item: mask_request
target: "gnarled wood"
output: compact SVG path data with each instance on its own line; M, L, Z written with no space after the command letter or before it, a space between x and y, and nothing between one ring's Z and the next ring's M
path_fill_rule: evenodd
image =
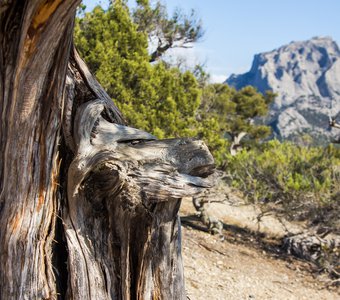
M177 214L182 197L195 194L211 185L209 176L213 171L213 160L206 146L200 141L184 139L157 140L150 134L127 126L120 112L72 47L73 18L78 1L40 0L34 1L0 1L0 111L1 115L0 134L0 242L0 290L2 299L185 299L183 270L180 245L180 226Z
M1 117L0 130L0 287L1 299L26 299L57 298L57 288L52 263L52 247L58 203L56 194L57 190L60 155L58 155L59 134L62 112L62 97L72 36L74 14L79 1L48 1L44 0L28 1L10 1L0 1L0 113Z
M232 142L230 148L230 153L233 157L234 156L242 150L241 141L247 134L246 132L241 132L237 134L233 134L229 133L232 138Z
M106 105L106 98L88 101L78 107L73 126L74 130L72 143L75 147L75 154L69 168L67 187L68 208L64 216L69 255L70 283L70 295L75 299L185 299L183 271L180 247L180 227L177 215L181 198L200 192L202 188L211 186L211 181L207 177L213 171L213 159L203 142L189 139L155 140L154 136L139 130L114 123L106 119L106 115L116 116ZM86 74L86 70L80 71L85 65L75 64L79 74Z

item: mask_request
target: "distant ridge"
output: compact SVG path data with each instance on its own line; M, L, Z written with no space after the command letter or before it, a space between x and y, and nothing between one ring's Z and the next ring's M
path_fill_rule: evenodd
M277 93L278 97L270 110L270 115L266 122L272 126L277 136L284 139L291 139L303 133L309 133L316 138L324 140L335 134L327 131L328 115L335 116L340 113L340 50L336 42L330 37L315 37L306 41L294 41L275 50L255 55L250 71L240 75L233 74L224 82L238 89L251 84L263 93L267 90L271 90Z

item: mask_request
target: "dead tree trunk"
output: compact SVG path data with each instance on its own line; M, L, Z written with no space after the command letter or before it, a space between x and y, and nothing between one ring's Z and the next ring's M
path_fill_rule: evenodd
M232 142L230 148L230 153L233 157L234 156L241 151L242 151L241 140L248 134L245 132L240 132L235 134L229 133L232 139Z
M70 49L75 9L79 1L3 1L0 4L0 109L1 116L0 135L0 229L0 290L2 299L19 299L56 298L57 290L52 262L52 250L58 206L57 193L60 158L58 147L60 140L60 128L63 111L62 98Z
M340 129L340 124L336 122L336 121L335 119L330 117L329 120L329 126L332 127Z
M340 129L340 124L336 122L336 119L331 117L329 117L329 127L330 129L335 128ZM335 139L331 140L332 143L336 144L340 144L340 138Z
M177 214L182 197L194 194L211 185L209 177L213 169L213 159L203 142L188 139L158 140L148 133L125 126L123 117L72 47L73 18L78 1L38 0L34 1L0 1L0 111L1 115L0 136L0 227L0 285L1 299L185 299L180 240L180 226Z

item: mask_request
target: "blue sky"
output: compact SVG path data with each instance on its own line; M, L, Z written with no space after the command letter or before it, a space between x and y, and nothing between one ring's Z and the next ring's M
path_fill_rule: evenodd
M250 69L254 54L272 50L292 41L306 40L315 36L330 36L340 45L340 0L163 0L171 14L176 7L182 8L185 12L189 12L193 8L202 20L205 31L204 38L191 49L177 51L188 58L189 63L203 62L211 75L213 81L222 82L232 73L243 73ZM89 9L101 2L104 6L108 1L86 0L84 2Z

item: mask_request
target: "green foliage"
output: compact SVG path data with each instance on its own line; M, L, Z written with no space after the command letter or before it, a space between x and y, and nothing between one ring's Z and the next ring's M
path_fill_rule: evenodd
M203 89L201 110L203 118L215 117L221 125L221 130L223 134L228 133L232 135L235 135L243 131L248 133L253 138L257 139L264 138L269 135L270 131L269 127L260 125L253 124L252 120L257 117L263 116L267 115L269 103L274 99L275 95L268 93L264 96L256 91L255 87L248 86L238 91L224 84L210 84Z
M85 13L84 8L80 9L75 28L75 43L81 55L122 112L130 125L151 132L159 138L166 138L183 136L190 137L199 137L205 140L216 159L217 165L221 166L224 162L229 149L226 134L235 134L242 131L247 131L250 138L260 139L266 136L269 131L268 127L251 124L250 120L267 112L267 106L270 101L270 97L261 95L253 88L247 87L238 92L224 84L208 84L209 76L200 65L192 72L182 72L178 68L170 67L163 62L150 64L150 56L148 52L148 38L152 32L159 31L164 38L172 35L196 37L194 32L201 29L197 26L191 27L193 23L186 19L180 19L178 15L169 20L165 12L165 7L158 3L152 9L147 0L138 2L138 7L134 14L135 22L133 21L125 1L117 0L112 2L106 11L98 5L92 12Z
M183 47L191 43L197 42L203 35L203 32L201 20L197 18L193 9L189 15L183 14L181 10L177 9L171 17L168 16L166 7L159 0L151 6L149 0L137 0L137 7L133 14L134 21L138 26L139 31L147 34L150 41L152 41L155 46L150 57L150 61L153 62L157 60L169 49L175 47Z
M181 73L177 68L168 68L163 62L152 66L149 61L147 34L137 30L137 26L132 20L127 6L124 1L117 0L110 5L107 11L98 6L91 12L76 20L75 41L78 49L90 68L121 110L131 125L151 132L160 137L194 136L196 124L195 114L200 102L200 90L193 74L189 72Z
M324 222L333 222L337 217L340 207L340 150L331 145L326 148L312 147L301 147L288 142L280 143L277 139L262 145L262 149L256 148L249 151L243 151L233 157L228 156L228 170L232 176L232 184L245 193L249 200L254 201L261 204L280 203L285 212L292 217L303 216L307 216L313 220L318 220ZM331 218L329 212L330 208L334 209ZM328 211L327 218L322 212Z
M218 165L222 165L226 157L228 143L226 139L227 134L232 137L242 132L247 132L248 138L254 141L258 141L268 136L271 132L268 126L254 124L253 119L267 114L269 105L276 95L268 93L264 96L257 92L255 88L249 86L237 91L225 84L208 84L203 87L202 100L199 115L204 124L205 128L209 128L211 132L204 131L202 136L208 143L216 158Z
M309 217L312 221L321 222L340 227L338 221L340 209L340 150L331 146L324 148L310 147L311 142L308 136L301 137L299 142L306 147L272 141L263 144L257 143L271 134L269 127L253 122L258 118L267 114L269 105L275 96L272 92L262 96L253 87L246 87L238 91L224 84L208 84L209 76L201 66L197 66L192 72L183 72L177 68L170 67L163 62L149 63L160 57L176 43L195 42L202 34L202 26L192 15L187 17L177 12L172 18L168 18L165 7L158 2L151 8L149 0L137 0L137 7L132 19L125 0L115 0L106 11L97 5L92 12L85 13L85 6L79 7L75 30L75 43L80 53L96 76L120 109L130 125L150 132L160 138L186 136L203 138L214 155L217 166L226 166L231 175L233 185L244 192L251 201L267 205L280 203L282 210L292 217ZM234 157L229 154L230 143L228 139L236 136L242 132L247 132L248 145L256 146L241 152ZM148 39L156 38L158 42L157 49L150 56L148 52Z

